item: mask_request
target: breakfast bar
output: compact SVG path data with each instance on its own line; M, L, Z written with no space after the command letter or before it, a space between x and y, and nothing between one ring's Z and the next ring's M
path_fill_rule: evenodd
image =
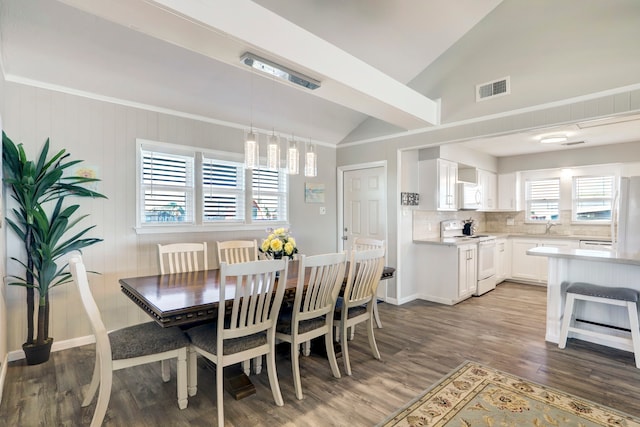
M531 255L548 257L547 311L546 328L546 340L555 343L559 342L561 322L565 303L566 288L570 282L586 282L601 286L630 288L640 292L640 253L625 253L608 250L576 249L548 247L538 247L527 250L527 254ZM576 311L576 318L582 322L584 328L596 331L604 329L613 330L617 329L626 330L630 327L627 314L622 307L606 306L585 302ZM631 349L613 341L606 341L586 335L574 334L579 339L630 351Z

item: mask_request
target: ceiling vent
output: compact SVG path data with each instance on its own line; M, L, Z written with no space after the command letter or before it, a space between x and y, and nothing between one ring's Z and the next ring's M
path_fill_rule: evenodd
M561 145L566 146L571 146L576 145L583 144L586 142L584 141L577 141L573 142L569 142L561 144Z
M506 77L497 80L477 85L476 86L476 102L510 94L510 77Z

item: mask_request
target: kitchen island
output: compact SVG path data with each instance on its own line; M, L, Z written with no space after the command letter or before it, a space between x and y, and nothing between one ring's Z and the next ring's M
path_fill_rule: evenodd
M640 291L640 253L623 253L607 250L576 249L547 247L537 247L527 251L528 255L548 257L547 312L545 340L558 344L565 302L566 286L572 282L585 282L603 286L631 288ZM606 331L610 333L618 328L629 330L628 316L624 308L588 302L583 302L575 311L577 319L583 321L582 327L596 331ZM632 351L630 347L611 341L606 341L577 333L570 333L569 338L573 337L623 350Z

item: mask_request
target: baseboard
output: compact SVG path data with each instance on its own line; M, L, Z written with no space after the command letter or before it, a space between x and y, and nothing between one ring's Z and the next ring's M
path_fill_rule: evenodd
M51 351L53 352L72 348L90 344L95 343L95 336L89 335L90 336L79 337L67 340L59 341L54 341ZM8 361L10 362L26 358L23 350L16 350L8 353Z

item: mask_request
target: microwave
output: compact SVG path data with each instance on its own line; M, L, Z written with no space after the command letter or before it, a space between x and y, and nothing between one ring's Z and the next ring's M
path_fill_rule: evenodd
M467 210L476 210L481 208L482 196L481 188L478 184L472 183L463 182L459 182L458 185L458 209Z

